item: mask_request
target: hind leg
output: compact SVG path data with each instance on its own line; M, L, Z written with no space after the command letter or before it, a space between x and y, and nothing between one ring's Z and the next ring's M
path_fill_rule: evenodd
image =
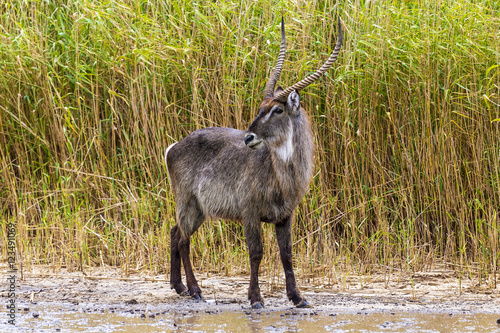
M200 208L197 199L193 197L185 204L177 205L177 215L181 231L179 236L178 243L178 250L184 266L186 276L187 288L189 295L196 299L203 299L201 292L194 274L190 260L190 237L199 227L203 222L205 218Z
M188 289L188 293L194 298L198 300L203 299L200 288L194 275L189 256L190 254L190 242L189 238L181 236L179 243L179 250L184 266L185 270Z
M171 230L171 268L170 283L171 289L175 289L178 294L182 296L188 296L189 294L187 289L182 282L181 275L181 256L179 250L180 231L178 225L175 225Z

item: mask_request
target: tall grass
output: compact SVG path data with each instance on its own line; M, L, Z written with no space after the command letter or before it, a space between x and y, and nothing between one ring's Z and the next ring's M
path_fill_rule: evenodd
M335 282L348 269L364 275L377 267L415 272L444 264L462 274L476 274L493 280L499 263L500 188L500 6L497 1L310 1L222 1L193 3L181 1L135 1L107 2L78 0L63 4L53 0L4 2L0 9L0 198L2 253L6 251L5 224L16 221L18 261L25 265L44 264L81 270L98 265L121 266L125 275L146 268L162 274L169 269L169 230L175 222L175 207L162 158L166 147L199 127L226 126L245 129L256 115L258 102L279 50L279 20L284 14L289 48L279 84L289 86L318 68L332 50L337 36L336 19L340 14L346 31L344 47L334 69L302 92L302 104L311 116L316 143L316 172L309 192L298 209L293 232L295 259L302 278L325 277ZM193 239L195 265L198 270L231 274L247 270L248 264L242 227L230 221L206 222ZM266 253L262 269L270 276L282 276L272 226L264 226Z

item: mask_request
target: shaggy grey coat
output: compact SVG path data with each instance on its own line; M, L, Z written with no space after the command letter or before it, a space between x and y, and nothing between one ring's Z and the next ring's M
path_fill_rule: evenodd
M306 302L296 290L292 266L290 232L294 211L306 192L312 175L314 146L308 116L301 107L298 92L292 92L285 103L269 98L264 100L259 107L259 114L247 131L214 127L197 130L167 149L165 158L176 204L177 225L171 231L172 249L171 286L180 294L188 294L196 298L201 298L201 292L194 277L189 259L189 238L199 227L205 219L223 218L242 221L251 260L251 280L249 290L249 298L254 308L264 306L258 285L258 269L262 256L261 221L275 224L280 252L286 276L288 297L298 306L307 306ZM188 289L181 282L180 267L181 257L185 267ZM276 93L283 91L279 87Z

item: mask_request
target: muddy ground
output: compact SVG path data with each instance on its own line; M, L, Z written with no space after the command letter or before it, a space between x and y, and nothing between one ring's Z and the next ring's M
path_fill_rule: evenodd
M500 325L496 323L500 315L500 288L491 282L478 284L477 280L459 280L453 271L436 271L417 274L411 278L401 273L360 276L343 276L336 282L325 283L317 279L313 281L299 281L300 290L312 307L298 310L286 298L283 279L272 279L261 276L261 289L265 302L265 309L252 310L247 300L248 276L225 276L197 274L205 299L201 301L179 296L170 288L165 275L154 276L140 272L124 278L120 269L94 269L85 273L60 270L56 272L38 267L17 276L15 301L17 309L15 325L8 324L8 314L4 306L0 314L0 332L9 332L165 332L316 332L323 331L346 332L382 332L500 332ZM5 305L9 300L6 284L2 284L0 292Z
M102 309L118 308L122 311L148 310L152 313L167 311L252 311L246 296L249 280L249 276L221 276L198 273L197 277L203 292L204 301L198 301L185 297L178 296L170 287L165 275L154 276L145 274L137 274L124 278L120 270L111 268L97 269L83 273L79 272L68 272L63 269L56 272L41 268L36 268L18 277L16 297L19 306L30 308L29 304L40 302L48 302L61 304L79 311L98 311ZM484 282L480 285L477 280L459 279L453 271L441 270L416 274L412 277L397 272L389 275L352 276L342 279L342 283L326 285L317 280L313 284L298 280L299 288L313 308L302 310L296 309L286 298L283 278L279 281L266 279L265 275L260 278L261 289L265 302L265 311L278 311L285 310L317 312L331 314L350 312L354 313L366 311L413 311L439 313L496 313L500 315L500 286ZM1 293L3 300L7 299L7 291L3 287Z

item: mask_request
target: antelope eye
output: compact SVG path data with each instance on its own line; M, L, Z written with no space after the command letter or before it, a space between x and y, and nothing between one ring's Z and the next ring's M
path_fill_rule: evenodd
M279 108L276 109L272 112L275 114L279 114L283 113L283 109Z

